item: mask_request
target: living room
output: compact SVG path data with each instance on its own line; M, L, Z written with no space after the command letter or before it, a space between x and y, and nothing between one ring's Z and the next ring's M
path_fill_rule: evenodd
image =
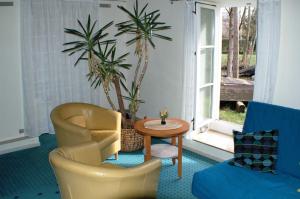
M299 154L300 104L298 55L300 27L298 22L300 2L296 0L213 0L207 1L173 0L26 0L0 0L0 89L1 95L0 102L0 198L198 198L300 198L300 158ZM272 143L276 148L268 152L271 157L276 157L271 166L261 165L252 169L247 158L241 165L227 163L237 160L240 153L237 137L242 136L233 130L242 130L219 123L222 41L221 8L251 6L257 8L257 26L256 63L253 102L247 102L247 111L242 133L271 137L279 142ZM212 128L217 121L219 131L229 131L235 151L231 152L206 143L195 141L194 136L207 127ZM102 29L97 38L85 37L89 29L93 34ZM78 166L79 173L67 170ZM249 182L249 187L237 185ZM79 59L82 52L87 52Z

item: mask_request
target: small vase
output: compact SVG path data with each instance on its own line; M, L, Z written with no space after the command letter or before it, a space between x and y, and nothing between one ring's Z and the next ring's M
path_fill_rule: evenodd
M161 118L161 125L166 125L166 119L165 118Z

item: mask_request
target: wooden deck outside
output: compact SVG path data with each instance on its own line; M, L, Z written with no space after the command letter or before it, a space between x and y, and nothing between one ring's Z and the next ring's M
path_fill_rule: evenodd
M221 93L220 97L221 101L251 101L253 98L254 82L250 80L239 79L227 77L222 77L221 84Z

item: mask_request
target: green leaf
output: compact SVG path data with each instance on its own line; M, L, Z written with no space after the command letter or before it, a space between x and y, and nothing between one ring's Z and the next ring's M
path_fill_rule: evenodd
M148 6L148 2L142 9L139 14L139 17L142 16Z
M152 36L165 40L172 41L172 38L158 34L155 34L155 32Z
M93 24L91 29L90 32L92 34L94 30L95 26L97 22L96 20Z
M86 28L88 33L90 33L90 20L91 22L90 14L89 14L87 23L86 27L88 28Z
M78 61L82 60L83 56L86 56L84 55L88 52L86 51L84 51L79 57L75 63L74 66L75 66L80 62Z
M128 88L127 88L122 80L120 82L124 90L128 93L129 92Z
M82 44L77 44L79 45L76 45L73 47L63 50L62 52L66 53L69 52L78 51L76 50L81 49L86 45Z
M142 36L138 36L126 42L127 45L131 45L137 41L137 40L142 39Z
M75 41L71 42L67 42L63 44L64 46L69 45L75 45L73 44L77 45L80 44L84 44L84 42L80 41Z
M101 28L102 32L106 30L108 28L113 25L114 22L112 21L106 24L106 25Z
M65 28L64 32L68 34L70 34L83 38L85 38L85 35L82 33L76 30L72 29Z
M150 44L153 48L155 48L155 44L153 43L152 39L148 38L148 40Z
M85 29L80 21L81 20L77 20L78 23L84 32L86 36L87 34L88 36L86 29Z

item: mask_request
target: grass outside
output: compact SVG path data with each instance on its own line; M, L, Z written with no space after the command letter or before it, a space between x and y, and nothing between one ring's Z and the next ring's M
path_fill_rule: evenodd
M220 109L220 120L229 121L227 122L232 122L234 123L243 125L244 123L245 118L246 116L246 112L244 113L239 113L227 107Z
M256 65L256 54L254 54L250 56L250 66ZM222 66L226 66L227 64L227 58L228 54L222 54ZM240 62L241 62L243 55L239 55L239 58Z

